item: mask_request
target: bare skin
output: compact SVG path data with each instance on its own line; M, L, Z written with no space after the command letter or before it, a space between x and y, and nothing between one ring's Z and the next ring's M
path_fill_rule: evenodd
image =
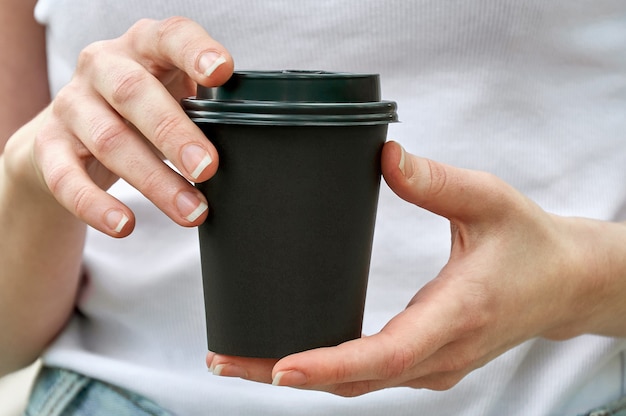
M215 173L218 163L217 152L177 104L183 96L193 95L196 83L212 86L223 82L232 74L233 62L229 54L198 25L183 18L172 18L161 22L146 20L139 22L119 39L93 44L82 52L73 80L46 106L47 95L41 96L29 115L45 107L38 115L9 137L0 160L0 231L3 235L0 260L4 267L0 280L0 331L3 335L0 345L0 375L22 367L35 360L66 323L72 312L80 281L81 260L86 223L114 237L123 237L131 233L134 225L134 212L105 192L120 176L131 183L181 226L195 227L206 218L206 199L188 182L206 180ZM45 63L43 30L32 21L33 2L28 6L15 1L5 1L0 6L4 17L20 7L24 21L30 19L32 35L16 38L11 26L2 26L2 39L18 51L23 47L39 56L36 62ZM23 52L12 58L22 60L4 68L3 80L14 79L19 71L32 63L30 54ZM10 83L2 83L4 96L29 97L28 88L40 90L47 77L43 69L40 82L29 84L26 80L20 94L12 94ZM182 176L167 166L162 159L164 155L182 172ZM4 133L10 135L16 126L7 122ZM14 101L3 100L4 111ZM28 108L29 101L16 107Z
M130 235L135 222L133 211L105 192L121 176L181 226L198 226L206 217L206 202L188 182L206 180L216 172L218 160L215 150L181 110L177 99L193 93L195 83L211 86L224 82L232 72L233 61L228 52L195 23L178 17L159 22L146 20L137 23L121 38L92 44L81 54L74 78L49 105L45 96L38 97L39 114L14 133L17 124L3 119L7 143L0 161L0 232L4 237L0 251L0 334L0 374L19 368L36 358L71 316L80 281L80 266L86 223L115 238ZM409 154L396 143L386 143L382 156L383 176L400 198L450 220L452 243L449 262L380 333L334 347L313 350L276 360L257 360L207 354L207 364L218 374L351 396L393 386L438 389L449 389L472 371L524 341L537 337L560 340L588 333L622 337L626 335L626 225L579 218L565 218L549 214L507 184L489 174L455 168ZM30 64L33 52L43 62L41 29L33 24L29 42L14 47L33 47L12 66L4 67L3 81ZM9 6L29 8L15 0L0 2L0 16L6 17ZM0 25L0 42L13 38L13 29ZM164 156L180 170L182 177L162 162ZM12 94L11 85L4 81L2 94ZM37 80L46 74L40 69L31 76ZM24 92L37 89L25 82Z

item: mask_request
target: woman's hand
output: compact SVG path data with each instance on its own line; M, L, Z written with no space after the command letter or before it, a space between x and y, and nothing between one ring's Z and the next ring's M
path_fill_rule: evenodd
M618 335L626 334L626 322L614 318L626 316L626 307L623 297L626 292L626 229L624 225L550 215L502 181L489 174L455 168L408 154L394 142L386 144L382 157L383 174L388 184L402 199L450 219L452 244L449 261L437 276L417 293L404 311L391 320L378 334L347 342L336 347L322 348L292 355L279 360L263 360L208 354L207 363L215 373L282 385L326 391L345 396L353 396L393 386L404 386L439 390L451 388L468 374L524 341L541 336L553 339L564 339L588 332Z
M180 98L194 94L196 82L211 87L225 82L233 71L233 62L228 52L193 21L178 17L162 21L142 20L117 39L98 42L89 46L80 54L75 75L37 119L41 126L32 140L11 140L7 145L5 158L8 172L13 175L28 174L24 169L33 168L40 185L54 196L63 207L91 226L114 237L124 237L132 231L135 217L130 209L107 193L106 189L121 177L140 191L179 225L194 226L203 221L207 207L206 199L187 181L203 181L211 177L217 169L218 156L215 149L183 111L179 103ZM167 158L182 174L177 173L162 161ZM13 154L31 156L27 162Z
M195 93L195 82L210 86L222 83L232 74L233 62L228 52L195 23L182 17L161 21L141 20L120 38L91 44L81 53L74 77L39 115L12 134L4 147L4 138L0 138L0 260L0 318L0 374L21 368L36 359L64 326L74 310L81 279L81 269L86 223L114 237L124 237L133 230L134 214L122 203L107 193L106 189L121 176L138 189L176 222L185 226L197 225L204 219L207 203L188 181L202 181L212 176L217 168L217 155L213 146L181 109L178 99ZM16 109L42 105L46 95L40 92L46 83L44 71L31 71L32 63L45 62L43 31L31 17L35 1L2 3L0 20L5 21L20 16L22 20L0 27L0 43L12 46L4 49L12 64L2 67L5 78L17 83L16 88L21 94L11 99L20 102ZM182 173L176 172L163 162L164 156ZM7 135L15 129L12 123L3 130ZM0 90L11 93L5 82Z

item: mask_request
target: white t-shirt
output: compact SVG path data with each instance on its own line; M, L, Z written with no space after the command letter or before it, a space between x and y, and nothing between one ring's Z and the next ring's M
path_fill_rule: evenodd
M39 0L35 16L47 25L50 81L53 94L70 79L79 51L91 41L119 36L139 18L184 15L195 19L234 54L237 69L311 69L381 73L383 98L397 101L401 123L390 126L389 137L401 142L409 151L454 165L488 171L498 175L551 212L610 220L626 220L626 2L617 0L546 1L492 0L451 1L357 0L233 0L225 1L203 0ZM568 415L580 412L623 395L626 340L585 335L565 342L530 340L469 375L453 389L443 392L395 388L351 399L212 376L204 365L206 346L197 232L177 226L128 185L119 181L110 191L136 211L138 224L132 236L118 241L90 229L85 250L85 268L89 277L80 297L77 314L43 358L48 365L58 365L140 392L180 415L221 414L287 415L310 414L369 415L381 414L476 415ZM374 333L403 308L419 288L439 273L449 254L449 226L445 220L401 201L382 183L364 327L364 333Z

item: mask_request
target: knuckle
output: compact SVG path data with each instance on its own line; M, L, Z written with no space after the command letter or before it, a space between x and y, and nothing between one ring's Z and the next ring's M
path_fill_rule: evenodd
M93 154L104 155L114 152L124 141L124 137L127 131L127 127L122 123L113 123L109 121L104 121L95 119L90 122L90 135L93 146Z
M75 101L72 97L74 96L72 85L68 84L59 90L54 100L52 107L52 114L60 119L64 115L66 115L73 109Z
M72 205L77 216L81 218L87 218L89 210L94 206L93 202L95 198L94 191L89 187L85 185L80 187L74 195L72 201Z
M142 39L145 39L146 33L150 33L150 28L157 22L153 19L147 18L142 18L138 20L119 38L121 42L128 44L135 48L142 43Z
M44 178L47 185L50 190L54 195L58 195L66 189L71 189L69 185L73 179L73 172L72 168L68 165L60 163L50 167L44 171Z
M138 20L129 28L125 35L129 35L132 36L138 33L141 33L146 31L148 27L149 27L157 22L153 19L147 18L142 18Z
M334 367L332 371L332 375L331 379L338 383L342 383L351 376L352 372L349 370L348 366L344 363L340 363L340 364Z
M130 101L132 101L141 96L146 87L146 83L148 80L148 75L145 69L141 68L137 68L123 73L113 77L111 89L111 99L114 106Z
M194 22L186 17L178 16L174 16L163 20L142 19L136 23L131 28L124 36L124 41L132 45L134 49L140 51L143 57L142 64L152 73L157 73L165 69L174 69L176 65L171 61L177 61L176 57L181 58L185 56L185 52L189 45L194 43L194 37L188 35L187 27Z
M49 122L45 122L41 130L36 133L33 139L33 153L36 159L40 161L42 155L44 155L47 145L53 140L53 136L47 132L51 130Z
M190 24L190 19L180 16L173 16L157 22L156 36L157 44L160 44L167 41L171 36L174 36L183 29Z
M155 145L160 148L165 145L169 138L176 137L173 132L181 125L181 120L177 114L164 114L157 118L158 120L154 128L152 140Z
M84 104L90 99L89 92L85 90L83 85L74 79L59 90L51 104L51 117L47 120L47 124L53 126L55 129L69 132L74 130L77 123L84 113Z
M148 194L159 194L159 191L163 190L166 182L158 169L154 169L148 172L139 179L137 187L143 193Z
M401 376L415 365L416 357L414 351L409 346L396 346L388 360L384 361L380 376L383 379L394 379Z
M100 57L106 47L106 41L97 41L88 45L80 51L77 61L77 72L82 72L87 70L98 63L100 61Z
M426 159L429 171L429 176L430 180L429 182L427 191L429 196L436 197L441 194L446 187L448 182L448 177L446 169L440 164L429 159Z
M59 201L81 218L86 218L92 204L93 192L85 185L76 188L76 176L75 171L70 165L62 164L58 164L50 168L44 173L44 177L50 191Z
M180 64L192 66L196 56L198 47L197 42L197 38L188 34L182 37L181 33L188 33L189 26L195 23L187 18L179 16L175 16L167 19L163 20L158 23L156 38L156 48L161 55L169 57Z
M475 171L471 173L475 176L475 183L483 184L482 185L483 188L490 191L485 195L488 197L494 198L494 200L504 202L503 197L508 195L508 185L498 177L494 174L490 172L480 171Z

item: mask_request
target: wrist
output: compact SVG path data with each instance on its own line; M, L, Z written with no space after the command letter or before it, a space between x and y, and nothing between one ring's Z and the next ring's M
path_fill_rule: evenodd
M554 294L555 298L563 300L563 319L559 325L546 332L544 336L551 339L566 339L585 334L592 334L621 337L626 336L626 260L626 224L581 218L556 217L563 231L561 235L565 253L563 257L562 292Z

